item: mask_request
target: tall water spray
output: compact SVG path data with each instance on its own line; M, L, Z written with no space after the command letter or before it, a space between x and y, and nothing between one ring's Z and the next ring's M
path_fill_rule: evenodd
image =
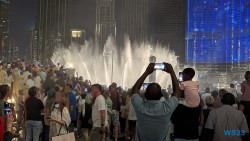
M145 70L149 63L149 58L151 55L157 58L156 62L160 63L163 62L171 63L177 75L179 68L178 59L174 52L168 49L170 48L159 45L153 45L147 42L139 44L131 44L129 39L125 39L125 46L123 50L118 50L116 46L112 37L109 37L104 47L103 53L101 54L97 45L91 41L86 41L85 45L80 48L80 49L76 46L72 45L68 48L62 48L55 50L51 59L55 63L59 63L67 67L71 68L71 67L75 68L76 72L85 79L91 80L93 83L97 83L109 85L111 82L115 82L123 87L129 87L133 86L136 81ZM170 84L171 80L170 76L166 73L158 70L156 73L156 82L160 84L165 89L169 83Z

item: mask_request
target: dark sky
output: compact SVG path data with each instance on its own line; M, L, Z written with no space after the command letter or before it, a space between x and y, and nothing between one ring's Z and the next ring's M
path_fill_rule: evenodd
M13 40L17 41L17 44L20 48L23 54L26 50L27 52L28 44L28 36L29 30L35 27L35 0L11 0L10 15L10 38ZM70 27L73 28L83 28L86 30L87 34L87 38L91 38L90 37L94 38L95 24L95 0L69 0L70 4L69 9L70 7Z
M15 40L17 43L17 47L18 45L23 52L28 46L28 31L34 27L35 9L34 10L35 5L34 0L11 0L10 13L10 38L11 40Z

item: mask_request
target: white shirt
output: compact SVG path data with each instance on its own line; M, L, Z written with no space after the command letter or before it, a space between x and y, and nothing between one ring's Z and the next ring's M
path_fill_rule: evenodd
M45 81L47 76L47 74L43 71L42 70L39 74L42 80Z
M28 80L28 76L32 74L28 71L26 71L22 74L24 81L27 81Z
M30 88L34 86L35 86L34 81L32 79L28 79L26 83L27 87Z
M41 88L41 80L42 80L40 76L36 76L34 79L34 83L36 87Z
M202 98L203 104L204 104L203 109L207 109L206 103L205 100L207 96L211 96L211 94L209 93L205 93L201 95L201 100Z
M13 75L10 75L6 77L6 83L10 88L11 86L11 84L14 80L12 76Z
M129 111L128 116L128 120L137 120L137 117L133 106L131 101L127 104L126 109Z
M105 121L105 126L109 125L108 124L107 117L107 106L106 106L104 97L101 95L97 97L96 98L96 99L92 108L92 115L93 127L101 127L102 122L101 119L101 115L100 111L105 110L106 115L105 118L106 116Z
M237 97L237 90L234 88L230 88L229 87L228 92L234 95L236 99Z

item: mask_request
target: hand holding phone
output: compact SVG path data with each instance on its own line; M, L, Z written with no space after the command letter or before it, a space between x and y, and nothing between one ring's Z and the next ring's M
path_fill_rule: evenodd
M11 107L10 103L5 102L4 105L4 114L7 115L11 115Z

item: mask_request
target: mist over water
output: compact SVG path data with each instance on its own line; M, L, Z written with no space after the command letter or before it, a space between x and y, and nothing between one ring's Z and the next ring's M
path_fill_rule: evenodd
M164 62L171 63L178 77L179 65L177 57L173 51L168 49L170 48L159 45L153 45L147 42L138 44L131 44L128 38L125 41L124 49L120 50L116 47L115 43L112 37L109 37L104 47L103 53L100 53L98 46L92 41L88 41L81 47L74 45L69 46L69 48L59 48L55 50L51 59L55 63L59 63L64 66L68 68L75 68L76 72L85 79L91 80L92 83L97 83L109 85L111 82L115 82L119 85L125 88L132 87L136 81L145 70L149 63L149 56L156 56L156 63L160 63ZM156 82L160 84L164 88L171 84L171 80L170 75L157 69L156 74ZM112 75L112 59L113 61L113 78ZM149 82L148 77L145 82Z

